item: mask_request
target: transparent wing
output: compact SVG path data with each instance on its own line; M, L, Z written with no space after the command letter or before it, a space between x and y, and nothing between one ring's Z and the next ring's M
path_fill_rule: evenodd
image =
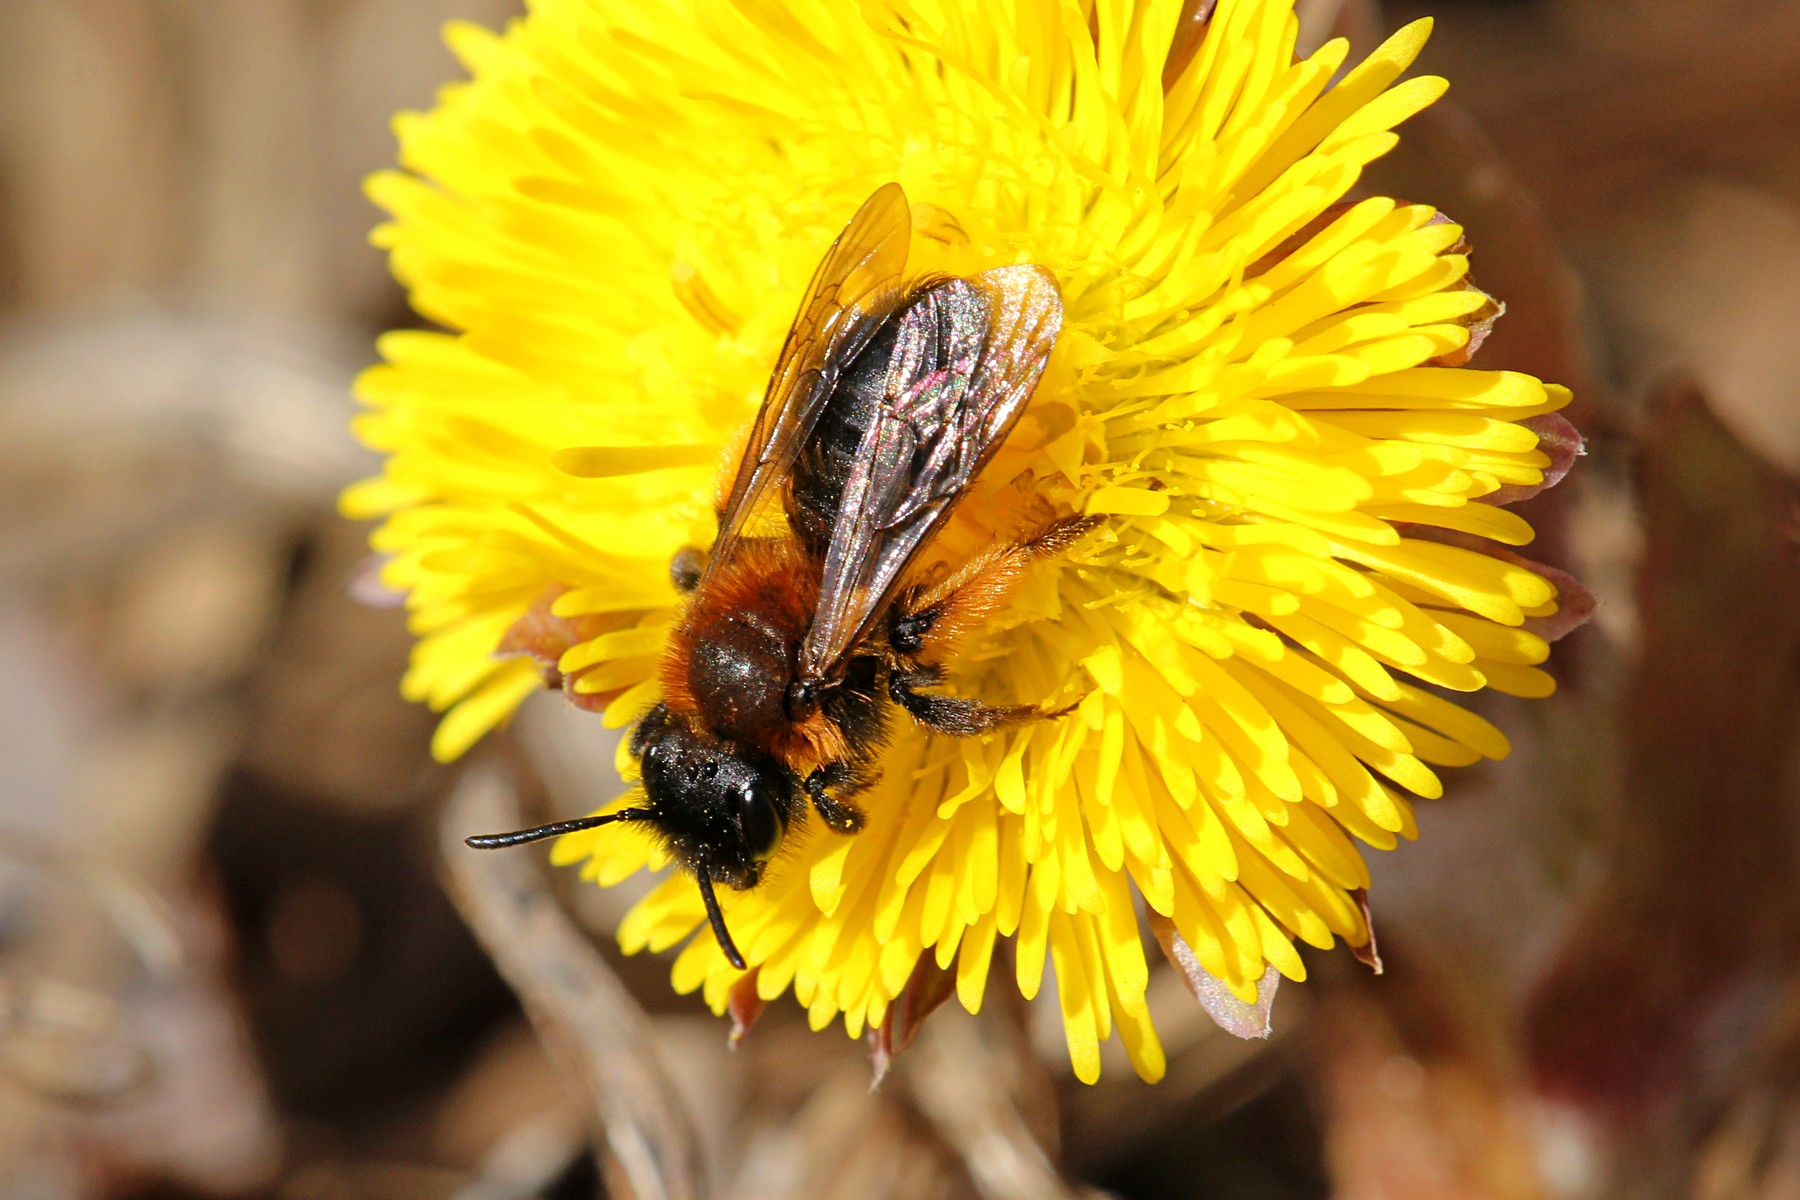
M1055 277L1042 267L1020 266L991 270L971 279L949 279L917 292L902 316L880 408L860 443L826 551L818 613L799 650L798 675L801 679L832 678L849 648L864 636L891 599L908 564L949 515L967 487L1009 433L1042 374L1061 327L1062 301Z
M708 560L707 575L729 557L747 522L777 482L787 475L813 428L842 366L855 357L899 298L911 233L910 210L903 189L891 182L874 192L855 214L817 268L781 352L719 519L719 535Z

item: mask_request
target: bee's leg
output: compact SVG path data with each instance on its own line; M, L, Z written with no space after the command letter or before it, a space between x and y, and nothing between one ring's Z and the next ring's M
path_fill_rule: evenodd
M1005 605L1032 562L1063 553L1102 521L1096 517L1069 517L1053 522L1030 537L986 552L939 582L905 597L893 608L888 630L888 648L907 667L915 669L934 643L945 644L978 625Z
M832 795L830 789L860 790L854 770L847 763L839 762L815 770L804 780L803 786L817 811L828 827L841 834L854 834L860 832L866 822L865 816L859 808L840 797Z
M893 699L921 724L936 732L954 736L970 736L1006 727L1059 716L1069 710L1048 710L1032 705L992 705L966 698L925 692L918 689L938 682L942 673L934 667L923 667L914 671L893 673L889 679L889 689Z

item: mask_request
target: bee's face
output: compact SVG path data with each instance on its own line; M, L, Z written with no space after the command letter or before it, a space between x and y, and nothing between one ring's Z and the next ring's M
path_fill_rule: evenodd
M773 762L736 751L664 714L658 721L653 713L640 727L636 747L642 759L642 777L653 824L685 867L697 871L703 866L712 880L740 890L755 886L767 861L776 853L785 834L796 788L786 772Z

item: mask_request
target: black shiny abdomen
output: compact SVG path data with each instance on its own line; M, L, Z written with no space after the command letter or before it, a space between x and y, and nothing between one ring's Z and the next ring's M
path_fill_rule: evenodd
M786 509L791 528L812 555L823 556L859 446L882 401L889 367L907 304L886 317L864 350L843 370L806 447L795 466L790 480Z

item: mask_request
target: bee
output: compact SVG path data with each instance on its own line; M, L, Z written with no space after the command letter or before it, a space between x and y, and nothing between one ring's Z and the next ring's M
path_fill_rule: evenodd
M1061 329L1063 305L1056 277L1039 265L1008 266L963 277L905 278L913 219L902 187L890 182L864 202L818 266L784 345L718 517L718 535L709 554L678 554L671 573L688 597L659 667L663 699L637 723L629 747L640 763L644 801L621 811L467 840L475 848L505 847L616 822L643 825L696 880L712 931L730 963L746 967L721 914L715 888L753 889L788 834L812 809L832 832L855 835L866 821L855 799L874 782L894 709L935 733L963 737L1062 714L1038 706L990 704L940 691L950 643L1000 609L1032 563L1064 552L1097 522L1068 516L953 568L917 571L921 555L1013 427L1038 384ZM771 535L765 513L780 505L786 531Z

